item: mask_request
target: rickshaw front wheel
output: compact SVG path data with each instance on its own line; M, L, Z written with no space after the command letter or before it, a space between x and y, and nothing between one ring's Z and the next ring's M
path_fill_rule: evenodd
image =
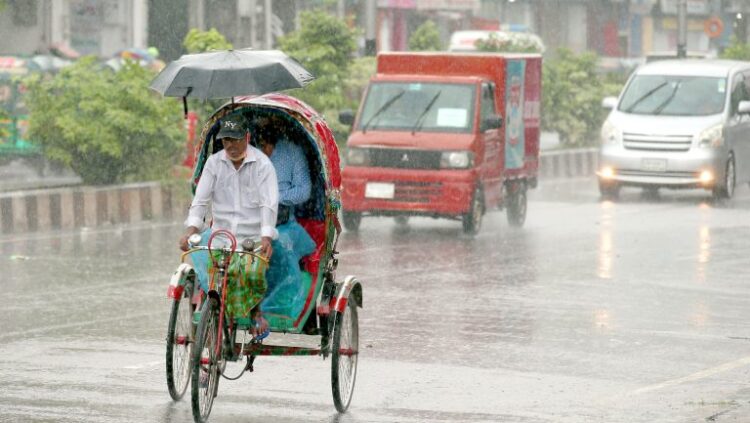
M219 309L218 299L209 298L203 303L200 320L196 333L196 342L193 350L191 387L192 401L192 411L195 422L202 423L207 421L216 395L220 376L219 372L221 357L217 350L219 327L218 317Z
M351 292L347 300L347 304L343 312L335 312L331 352L332 376L331 380L334 405L338 412L345 413L349 406L352 396L355 383L358 357L358 326L357 303Z
M191 301L193 290L193 283L188 283L184 288L181 298L173 300L168 329L166 351L166 373L168 389L171 397L176 401L180 400L186 391L190 379L192 348L194 341L193 318L194 306Z

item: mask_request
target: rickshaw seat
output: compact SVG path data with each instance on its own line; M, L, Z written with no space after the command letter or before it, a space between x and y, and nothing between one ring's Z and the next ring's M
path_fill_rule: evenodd
M316 244L316 247L314 252L302 258L302 263L304 270L310 273L314 279L317 275L321 255L325 246L325 221L306 218L297 218L298 223L304 228Z

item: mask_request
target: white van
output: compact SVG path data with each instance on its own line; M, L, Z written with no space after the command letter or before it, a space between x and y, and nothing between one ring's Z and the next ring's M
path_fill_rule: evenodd
M711 190L715 198L732 198L736 184L750 181L750 62L715 60L669 60L650 63L641 67L631 76L619 98L610 97L603 100L603 106L612 109L601 130L600 165L597 173L601 195L606 198L616 198L621 186L638 186L654 191L660 188L700 188Z

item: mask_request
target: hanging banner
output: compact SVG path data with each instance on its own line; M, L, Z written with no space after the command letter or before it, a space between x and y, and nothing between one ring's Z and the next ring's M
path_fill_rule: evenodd
M506 71L505 114L506 118L505 135L505 161L506 169L516 169L523 168L524 164L525 149L524 118L524 93L525 61L521 60L508 60Z

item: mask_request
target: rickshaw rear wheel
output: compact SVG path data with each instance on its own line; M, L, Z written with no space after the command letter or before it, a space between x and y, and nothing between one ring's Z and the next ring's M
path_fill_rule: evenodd
M173 300L168 327L166 351L166 376L169 393L173 400L179 401L186 391L190 378L192 351L194 340L193 313L195 308L192 303L193 283L189 282L184 288L181 298Z
M464 233L468 235L475 235L480 231L484 211L483 208L483 196L482 191L478 186L473 193L469 211L462 216L462 224Z
M348 297L346 307L343 312L335 312L332 338L331 357L332 371L331 378L333 399L336 410L340 413L345 413L349 406L352 396L355 383L358 357L358 323L357 304L351 292Z
M216 351L218 342L219 326L218 319L219 307L218 300L214 298L207 298L202 307L201 316L196 333L196 343L193 351L191 387L192 401L192 411L195 422L202 423L207 421L217 392L219 379L219 372L221 357Z
M358 212L352 212L342 211L343 219L343 223L344 227L347 231L354 232L358 232L361 221L362 215Z

